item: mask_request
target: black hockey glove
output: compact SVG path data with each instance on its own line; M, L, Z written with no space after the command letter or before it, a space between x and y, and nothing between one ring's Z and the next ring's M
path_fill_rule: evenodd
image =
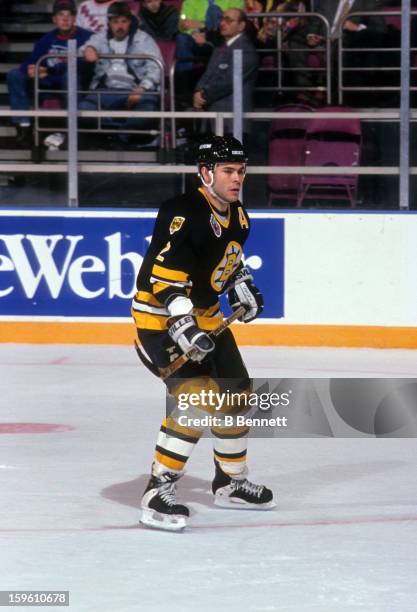
M253 283L253 278L248 268L244 267L241 268L233 279L233 284L227 294L230 305L233 311L237 310L240 306L244 306L246 310L245 314L238 319L246 323L251 321L262 313L264 305L263 297L259 290Z
M181 349L185 353L194 348L196 349L190 356L191 360L198 362L202 361L208 353L215 349L215 344L208 334L201 330L197 325L195 317L189 313L185 315L170 317L167 322L169 335L172 339Z

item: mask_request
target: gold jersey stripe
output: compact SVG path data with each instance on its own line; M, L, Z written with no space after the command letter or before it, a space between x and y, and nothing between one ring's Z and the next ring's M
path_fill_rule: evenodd
M168 316L152 314L153 313L140 312L136 310L132 310L131 312L137 327L143 329L163 331L167 329L167 324ZM216 316L197 316L197 324L203 331L211 331L217 328L223 320L223 316L220 311Z
M138 328L152 330L156 330L161 331L167 329L166 322L168 318L167 316L159 315L132 310L131 313L135 321L135 323Z
M141 291L136 293L133 299L134 303L133 307L135 311L141 311L141 304L152 306L157 309L166 310L166 307L151 294L145 291ZM208 308L194 308L192 313L196 316L212 317L218 314L220 310L220 306L218 302ZM149 312L145 307L141 312ZM156 312L155 314L161 314ZM165 316L169 316L168 314Z
M144 302L150 305L161 308L165 308L164 304L157 300L151 293L144 291L139 291L135 294L134 299L141 302Z
M156 276L160 278L161 280L166 279L170 281L188 282L189 275L182 271L169 269L158 265L154 264L151 274Z
M140 310L140 302L147 304L156 308L165 309L164 304L157 300L150 292L140 291L135 294L134 298L136 307L135 310ZM193 314L196 316L201 316L210 317L214 316L218 314L220 310L220 305L217 301L217 303L213 305L208 308L193 308ZM144 310L145 313L149 311Z
M169 287L171 286L171 285L164 283L158 281L152 284L152 288L155 295L165 290Z
M186 461L182 461L176 460L158 451L155 451L155 458L157 462L161 464L170 469L175 469L173 470L181 471L184 467Z

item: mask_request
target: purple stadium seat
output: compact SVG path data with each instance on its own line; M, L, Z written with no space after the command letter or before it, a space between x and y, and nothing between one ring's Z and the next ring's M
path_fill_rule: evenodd
M47 98L42 101L40 107L44 110L60 110L63 108L62 105L61 100L57 98Z
M170 92L170 81L169 82L170 73L173 63L175 59L176 47L175 41L166 41L156 40L162 56L164 64L165 74L165 97L167 101L166 107L170 108L170 93L171 93L173 97L174 92ZM170 110L175 110L174 108Z
M162 55L165 67L166 76L168 75L175 57L176 45L175 41L168 41L156 40Z
M361 129L360 120L347 118L335 119L329 119L313 118L307 127L304 156L304 166L356 166L360 165L361 141ZM305 199L348 200L352 208L356 208L358 175L302 175L299 183L297 201L297 207L301 207ZM327 107L319 112L349 112L350 109L337 107Z
M304 148L306 131L309 119L281 118L277 118L272 121L270 130L269 141L269 157L268 162L270 166L299 166L304 164ZM300 177L297 175L268 175L269 206L274 199L292 199L296 200L298 191ZM277 108L276 112L309 112L313 109L306 105L298 104L288 104Z
M384 20L387 26L391 26L394 30L401 31L401 16L399 15L384 15ZM399 12L402 8L398 6L386 6L382 8L382 11L386 12L393 11Z

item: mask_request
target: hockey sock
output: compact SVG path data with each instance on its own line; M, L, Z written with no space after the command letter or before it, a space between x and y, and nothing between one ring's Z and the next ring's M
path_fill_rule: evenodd
M200 438L205 428L204 425L199 427L199 423L203 418L213 414L215 407L202 401L197 406L193 403L184 406L183 402L191 396L218 388L214 380L208 377L196 377L177 381L175 385L170 387L170 394L176 399L177 405L168 417L164 418L158 437L155 452L155 463L161 470L178 472L182 471L196 444ZM186 417L186 424L180 422Z
M246 473L247 438L248 432L248 428L235 428L232 430L224 428L212 428L214 457L224 472L232 477L236 477Z
M155 451L155 462L167 471L173 471L178 472L182 471L196 444L202 435L202 431L182 426L172 417L168 417L163 420L158 436Z

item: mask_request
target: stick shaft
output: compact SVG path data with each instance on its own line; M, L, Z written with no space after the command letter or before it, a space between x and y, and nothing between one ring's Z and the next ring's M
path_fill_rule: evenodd
M183 354L175 360L168 366L165 368L159 368L160 377L164 380L173 374L181 367L188 362L191 356L196 349L194 348L188 352ZM209 334L212 337L216 337L218 336L235 321L245 313L246 309L241 305L237 310L233 312L230 316L223 320L221 324Z

